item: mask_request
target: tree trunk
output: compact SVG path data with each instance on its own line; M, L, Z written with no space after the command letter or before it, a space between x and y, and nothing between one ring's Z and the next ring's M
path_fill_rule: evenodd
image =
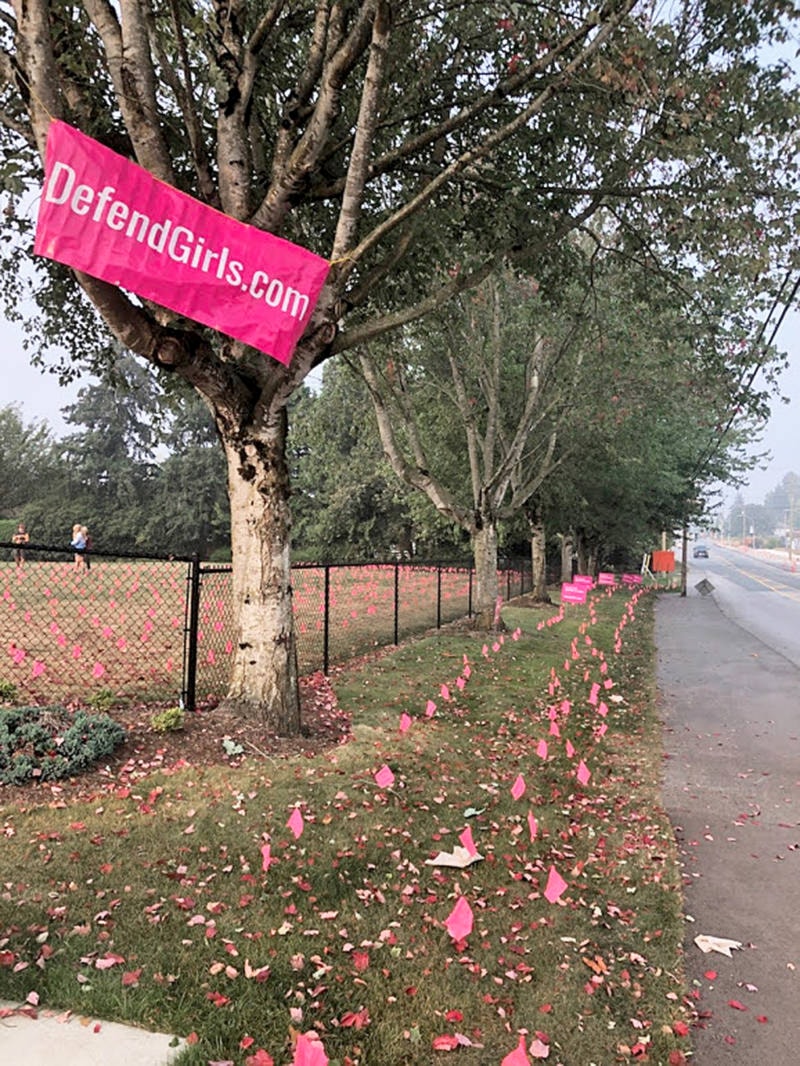
M286 417L283 410L256 435L241 436L235 441L222 438L228 466L233 570L232 602L237 613L233 669L225 706L247 715L260 715L266 732L288 735L299 734L301 726L296 643L293 616L290 559L289 475L285 457Z
M546 540L544 523L540 514L529 517L531 537L532 583L532 597L537 602L545 603L550 601L547 591L546 558Z
M575 545L578 568L578 573L586 576L589 572L588 565L588 548L585 537L579 532L576 537Z
M574 548L574 541L571 533L561 534L561 582L571 583L573 577L572 568Z
M499 592L499 586L497 570L498 560L498 541L496 524L490 519L483 516L477 529L473 532L472 542L476 579L476 589L474 601L475 619L476 628L490 629L496 626L495 614Z

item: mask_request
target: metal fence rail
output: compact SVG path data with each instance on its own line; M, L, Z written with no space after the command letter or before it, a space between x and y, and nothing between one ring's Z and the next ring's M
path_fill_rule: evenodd
M0 545L0 697L3 686L30 702L86 702L101 695L149 700L181 699L187 710L195 708L197 700L224 696L229 679L235 641L231 565L202 562L196 557L130 556L93 551L77 558L71 550L27 544L21 565L15 564L12 545ZM293 569L293 593L300 674L309 674L420 632L472 615L474 571L461 564L392 563L388 564L297 564ZM530 566L509 564L501 574L500 590L507 600L530 589Z

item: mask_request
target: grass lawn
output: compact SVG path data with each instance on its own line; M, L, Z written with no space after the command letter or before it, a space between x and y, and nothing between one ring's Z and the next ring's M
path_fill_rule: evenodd
M91 802L4 807L0 876L0 997L22 1002L34 991L42 1004L190 1036L181 1065L225 1062L241 1066L290 1066L299 1034L317 1032L331 1066L430 1066L449 1052L465 1066L512 1066L541 1059L570 1066L636 1061L673 1066L684 1063L691 1012L681 972L681 895L671 828L659 802L661 736L654 706L652 604L649 595L619 589L559 615L507 606L503 641L468 633L440 633L335 675L338 704L352 715L353 741L312 758L246 760L237 768L192 766L97 795ZM429 864L439 852L471 855L474 849L483 858L464 867Z

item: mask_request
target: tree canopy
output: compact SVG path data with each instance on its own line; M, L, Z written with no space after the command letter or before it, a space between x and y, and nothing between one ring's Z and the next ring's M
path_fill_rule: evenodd
M300 729L288 556L291 526L286 445L286 404L314 366L420 318L481 281L504 259L534 275L547 290L557 290L572 253L568 238L602 210L615 221L607 235L624 254L659 271L691 266L694 274L721 272L752 280L752 304L774 287L774 273L788 267L796 242L796 100L780 61L764 58L763 45L784 40L796 12L788 0L679 0L659 7L645 0L512 4L402 0L209 1L197 7L184 0L161 6L145 1L2 0L0 27L0 180L10 195L6 218L22 240L5 244L6 303L15 312L32 223L25 195L39 184L49 121L59 117L230 217L304 245L332 261L327 283L288 369L219 333L134 297L120 288L51 263L37 263L33 292L42 314L31 343L63 349L62 373L108 362L107 328L123 347L190 383L211 410L227 463L238 636L229 702L287 733Z

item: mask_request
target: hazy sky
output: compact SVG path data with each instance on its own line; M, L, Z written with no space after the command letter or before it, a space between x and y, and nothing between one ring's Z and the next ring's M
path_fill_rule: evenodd
M763 437L763 444L754 450L770 449L772 456L766 470L757 469L752 472L748 488L742 490L746 503L762 503L765 495L790 471L800 473L800 309L787 314L776 340L777 346L788 353L790 365L781 377L781 393L791 401L787 405L775 400L772 405L772 415ZM12 403L19 404L24 422L46 420L55 434L60 437L67 429L61 414L62 409L74 401L80 388L92 380L88 377L68 387L59 386L57 378L30 366L27 355L22 348L21 332L17 325L0 320L0 347L4 372L0 386L0 407ZM734 496L733 490L727 490L725 494L729 500Z

